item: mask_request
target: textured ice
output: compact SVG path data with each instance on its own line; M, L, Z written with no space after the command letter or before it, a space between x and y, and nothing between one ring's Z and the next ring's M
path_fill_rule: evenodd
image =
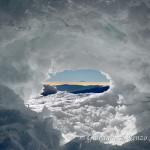
M119 138L115 141L112 140L104 142L108 143L117 144L121 144L128 141L127 137L133 135L137 132L135 125L135 117L126 115L119 111L120 106L116 103L108 102L103 99L107 93L103 94L95 94L91 93L85 94L73 94L71 93L58 91L56 94L50 95L45 97L33 98L29 100L26 104L28 107L35 111L40 112L46 117L49 116L53 118L54 127L62 132L65 139L64 143L68 142L76 137L83 137L87 136L98 137L110 137ZM126 136L125 140L121 141L118 139L124 138Z
M46 114L53 117L55 127L61 129L66 139L81 135L89 134L96 135L96 134L105 135L122 136L126 134L133 134L147 130L148 135L150 126L149 122L150 118L150 63L150 1L148 0L94 0L90 1L84 0L62 0L58 1L50 0L43 1L43 0L32 1L26 0L19 1L5 0L0 0L0 101L0 106L1 114L4 114L1 119L0 134L0 140L2 149L28 149L26 145L31 149L52 149L52 145L57 147L58 139L55 146L51 139L56 139L57 132L53 135L47 126L51 126L49 121L42 119ZM89 68L99 70L108 74L111 80L111 89L103 95L74 95L66 93L58 93L53 97L49 97L31 100L30 97L36 97L42 90L42 86L41 82L47 78L49 72L52 73L60 72L67 69L73 70L80 69L87 69ZM103 143L101 148L95 143L82 145L79 140L78 144L71 143L70 149L111 149L116 148L111 146L106 147ZM119 149L142 149L149 150L149 143L132 142L127 146ZM44 105L49 108L44 108L43 114L38 114L23 106L22 98L27 104L30 99L29 107L39 112L43 109ZM41 134L40 130L46 132L48 135ZM33 119L32 116L38 116L38 119ZM7 125L11 132L7 132ZM50 142L46 141L50 138ZM23 122L27 119L27 122Z
M13 91L8 88L4 86L0 85L0 150L27 150L31 149L44 150L55 149L59 147L60 141L62 137L61 132L53 128L52 118L48 117L44 118L35 112L34 112L28 108L25 107L22 100ZM7 94L4 93L7 92Z

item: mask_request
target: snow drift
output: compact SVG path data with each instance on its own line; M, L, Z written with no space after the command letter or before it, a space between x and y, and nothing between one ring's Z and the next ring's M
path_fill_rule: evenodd
M24 128L24 133L32 139L35 138L34 140L30 140L31 144L36 143L42 143L43 147L48 149L52 146L48 146L47 139L38 135L41 133L32 126L37 125L49 132L47 136L52 136L51 129L43 128L44 122L39 118L32 124L31 113L24 115L26 109L30 112L28 108L19 109L24 107L22 99L27 102L29 98L41 93L42 89L41 82L47 78L49 72L54 73L68 69L72 70L79 69L87 69L89 68L103 71L111 77L111 87L109 91L103 95L94 97L94 101L103 100L106 105L110 105L113 110L113 118L110 114L107 118L112 117L108 122L107 126L102 130L111 131L106 134L112 134L115 136L123 136L127 133L133 135L140 131L145 130L149 128L150 109L150 75L150 61L149 57L150 37L150 4L149 0L113 0L107 1L101 0L87 1L85 0L81 1L65 0L57 1L47 0L43 2L42 0L32 1L25 0L17 1L8 0L6 1L0 0L0 69L1 97L0 101L1 113L7 116L1 125L1 129L5 128L5 123L11 126L12 118L6 119L11 113L20 119L15 121L19 126L18 132L12 128L13 132L17 138L15 140L5 139L9 133L5 132L1 139L1 143L10 143L19 149L26 149L25 145L21 145L21 143L29 143L24 138L23 142L19 141L19 137L22 137ZM93 111L97 107L87 105L89 113ZM20 122L21 118L28 118L23 127ZM31 136L27 131L27 124L31 124ZM101 126L104 122L101 117ZM105 109L109 114L108 108ZM106 107L101 106L103 110ZM32 149L38 149L37 147Z
M60 131L53 129L53 127L52 118L45 118L45 119L40 115L32 111L28 108L25 107L22 100L13 91L8 88L4 86L0 85L0 137L0 149L3 150L8 150L13 149L17 150L26 149L24 150L31 149L38 149L47 150L51 149L58 148L61 139L61 135Z

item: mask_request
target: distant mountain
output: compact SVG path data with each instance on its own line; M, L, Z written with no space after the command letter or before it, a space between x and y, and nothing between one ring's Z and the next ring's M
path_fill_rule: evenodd
M109 88L109 86L92 85L87 86L79 85L70 85L64 84L66 85L57 85L56 87L58 91L65 91L76 94L83 93L103 93L103 92L108 90Z
M55 87L53 86L48 85L44 85L43 92L42 91L41 95L45 96L57 93L57 91L66 91L74 94L85 93L102 93L108 90L109 88L109 86L92 85L87 86L79 85L71 85L65 84L63 85L56 85Z
M80 80L82 81L78 81L81 82L87 82L83 80Z
M58 91L66 91L71 93L77 91L89 89L96 87L99 87L99 85L91 85L87 86L79 85L71 85L65 84L63 85L57 85L56 87Z
M98 87L92 88L84 90L76 91L71 93L77 94L82 93L102 93L108 90L109 88L109 86L106 86L102 87L104 86L100 86Z

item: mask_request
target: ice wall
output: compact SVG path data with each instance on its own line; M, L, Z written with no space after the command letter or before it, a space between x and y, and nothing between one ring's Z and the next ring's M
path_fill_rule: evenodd
M114 0L106 1L102 0L86 1L75 1L69 0L53 1L49 0L45 1L15 1L9 0L5 2L1 0L0 3L1 10L0 17L1 21L0 26L0 83L18 95L23 99L27 101L30 96L34 96L40 93L42 86L40 82L45 80L49 72L53 73L67 69L83 69L90 68L102 71L106 73L111 77L112 87L108 93L102 97L109 104L113 105L118 120L122 120L122 116L119 116L120 114L124 116L133 116L136 121L134 122L137 132L143 129L149 128L148 120L150 115L149 109L150 91L149 93L150 83L150 62L149 58L150 36L150 2L147 0L139 1L141 0ZM2 101L1 107L5 109L19 109L16 103L13 103L13 108L7 104L11 103L11 94L7 94L7 90L4 90L1 95L5 95ZM8 101L4 106L3 101Z

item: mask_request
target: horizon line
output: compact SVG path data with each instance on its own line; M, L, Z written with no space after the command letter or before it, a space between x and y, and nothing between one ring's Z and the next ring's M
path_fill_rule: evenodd
M66 82L60 81L62 82L48 81L44 81L46 82L42 82L42 84L55 85L65 85L63 84L72 85L106 85L104 86L109 85L110 85L110 82Z

